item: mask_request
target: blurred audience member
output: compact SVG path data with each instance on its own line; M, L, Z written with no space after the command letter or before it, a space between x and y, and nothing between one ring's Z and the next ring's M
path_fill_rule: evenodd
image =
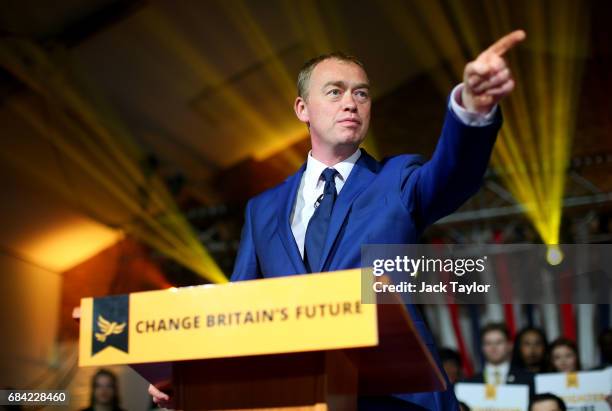
M459 407L460 411L471 411L471 409L468 405L463 402L459 401Z
M485 360L483 372L477 374L472 378L467 381L471 382L484 383L496 385L505 384L525 384L530 386L530 392L532 392L533 384L533 378L531 374L522 370L511 368L510 359L513 345L507 327L502 323L491 323L482 328L481 335L481 341L483 353Z
M82 411L123 411L119 406L118 382L115 373L105 369L99 369L92 379L91 392L90 406Z
M580 371L581 367L578 350L576 344L572 341L566 338L561 337L552 342L549 348L550 371L557 372L573 372Z
M535 373L544 372L547 366L546 355L546 338L544 333L541 329L533 327L526 327L519 332L515 339L512 360L512 367L516 369Z
M567 407L562 399L555 395L550 393L544 393L535 395L530 402L529 411L566 411Z
M603 369L612 366L612 328L608 328L601 332L598 338L598 342L600 353L600 362L599 369Z
M457 382L462 379L462 363L460 355L457 351L447 348L440 348L439 353L440 359L451 384L455 384Z

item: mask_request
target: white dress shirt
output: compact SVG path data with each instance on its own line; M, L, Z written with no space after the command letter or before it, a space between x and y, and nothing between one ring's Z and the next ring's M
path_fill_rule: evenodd
M506 384L506 383L510 368L510 364L508 361L497 365L495 365L488 363L485 364L483 375L484 377L484 382L487 384L491 384L495 385Z
M304 245L307 226L310 219L314 213L315 209L314 205L318 198L323 194L325 183L321 176L322 173L328 166L314 158L309 151L306 168L301 180L291 218L291 228L302 258L304 257ZM334 165L333 167L338 173L335 177L336 191L339 194L355 164L361 155L361 151L358 149L350 156L341 162Z
M314 158L309 151L305 173L302 176L291 216L291 229L302 258L304 257L304 245L307 225L315 210L314 204L324 191L324 182L320 175L328 166ZM474 126L486 126L492 123L496 111L497 105L487 114L471 113L460 105L463 84L459 84L453 89L449 105L450 109L465 125ZM361 151L357 149L351 156L339 163L332 166L338 173L335 177L336 189L339 194L353 167L361 155Z

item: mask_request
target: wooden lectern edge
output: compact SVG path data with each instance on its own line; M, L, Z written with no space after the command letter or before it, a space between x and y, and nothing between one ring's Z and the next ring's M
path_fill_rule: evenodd
M322 352L349 351L358 351L362 349L374 348L378 346L378 344L365 344L363 345L356 345L341 347L332 347L324 349L315 349L309 348L286 351L255 353L236 354L231 357L218 356L197 358L186 358L172 359L164 361L151 361L129 362L121 362L113 363L113 365L134 366L157 366L183 362L196 361L222 360L229 358L239 358L262 357L272 357L278 355L294 355ZM85 365L85 367L90 366L95 367L100 365L93 364L91 365Z
M433 367L435 373L439 381L442 383L443 391L447 390L448 386L446 380L443 375L441 370L423 339L416 327L413 320L406 309L405 304L401 301L400 297L393 293L393 298L397 300L396 304L400 305L401 309L400 311L405 320L408 324L412 331L417 337L416 339L421 348L425 354L427 360ZM380 328L379 330L379 338L380 336Z

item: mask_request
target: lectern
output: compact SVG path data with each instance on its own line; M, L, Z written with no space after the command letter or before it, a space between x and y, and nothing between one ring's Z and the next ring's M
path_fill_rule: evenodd
M79 366L95 366L128 364L148 380L172 396L178 410L356 410L357 395L373 395L444 390L446 386L440 371L422 340L403 304L367 304L362 301L376 301L369 277L359 269L326 273L292 276L224 284L176 288L100 298L84 298L81 303Z

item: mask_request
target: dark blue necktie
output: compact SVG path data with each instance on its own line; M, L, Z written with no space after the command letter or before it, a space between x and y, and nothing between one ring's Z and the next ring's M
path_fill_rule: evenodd
M325 182L324 191L322 197L319 197L318 206L315 211L308 224L305 239L304 259L308 273L314 270L318 270L321 260L333 208L337 195L335 181L335 177L338 173L334 168L326 168L321 175Z

